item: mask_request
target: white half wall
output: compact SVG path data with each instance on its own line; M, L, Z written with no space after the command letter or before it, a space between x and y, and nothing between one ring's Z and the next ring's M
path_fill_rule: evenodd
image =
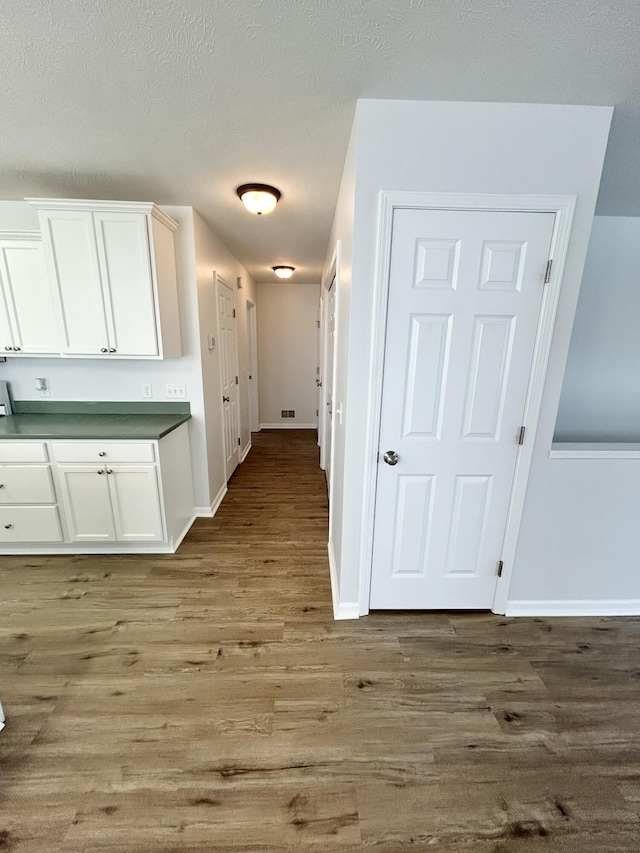
M640 218L620 217L595 217L593 226L571 340L555 432L555 441L612 441L627 442L640 440L640 393L638 387L640 369Z
M259 402L260 424L264 427L315 427L317 403L316 369L318 365L318 330L317 326L320 286L315 284L299 284L291 282L259 283L257 287L257 325L259 380ZM294 410L294 418L282 418L281 410Z
M355 164L355 207L352 225L344 217L338 206L331 241L353 238L353 255L348 322L339 330L338 352L348 350L344 463L333 503L342 507L340 546L335 548L341 603L362 599L360 568L364 569L362 532L365 471L375 465L375 459L365 459L362 438L366 431L373 303L379 196L382 190L518 194L576 195L577 202L536 444L542 457L551 446L562 379L605 152L612 112L608 107L366 100L358 102L354 126Z
M636 458L601 458L597 450L590 457L569 459L547 457L545 464L539 467L527 494L528 509L522 524L515 571L512 580L506 609L508 614L545 615L620 615L640 612L640 526L638 522L638 485L640 481L640 462L635 445Z

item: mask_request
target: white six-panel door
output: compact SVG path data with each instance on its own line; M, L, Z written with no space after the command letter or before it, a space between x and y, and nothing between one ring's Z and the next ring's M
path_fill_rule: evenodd
M223 423L226 475L227 481L239 463L240 459L239 434L239 410L238 401L236 332L234 302L234 291L217 276L219 341L220 345L220 370L223 400Z
M550 213L400 209L394 212L389 286L370 608L405 609L488 609L492 606L511 492L555 215ZM390 451L398 455L396 464L386 464L384 454Z

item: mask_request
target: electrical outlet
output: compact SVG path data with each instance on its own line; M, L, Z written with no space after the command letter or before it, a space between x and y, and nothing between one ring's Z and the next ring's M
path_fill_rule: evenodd
M39 393L41 398L50 398L50 391L47 379L45 378L35 378L35 388Z
M144 383L142 387L143 387L143 397L146 398L152 398L153 396L151 383Z
M186 398L186 386L182 384L165 384L165 398Z

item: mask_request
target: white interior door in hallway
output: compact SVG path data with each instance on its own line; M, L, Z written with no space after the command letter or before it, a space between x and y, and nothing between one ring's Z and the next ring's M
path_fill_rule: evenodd
M322 397L324 403L322 415L323 421L322 435L323 439L322 456L328 487L330 487L332 469L331 460L333 417L334 371L335 337L336 277L334 273L327 291L324 295L324 358L322 382L324 393Z
M235 310L234 305L234 290L218 276L216 277L218 304L218 331L220 346L220 373L221 377L224 448L227 481L231 476L240 461L239 398Z
M555 218L554 213L471 210L395 209L393 221L383 381L370 607L386 609L490 609L493 601L518 451Z

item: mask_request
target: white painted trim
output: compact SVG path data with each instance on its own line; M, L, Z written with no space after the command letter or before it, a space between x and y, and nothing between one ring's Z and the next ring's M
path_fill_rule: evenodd
M175 232L179 224L154 203L146 202L109 201L103 200L29 198L23 199L38 209L47 210L75 210L109 212L117 212L140 213L151 215L156 219Z
M332 375L333 403L333 415L330 422L331 437L330 452L330 469L328 485L329 525L329 537L333 538L333 512L335 488L335 447L336 443L335 426L335 418L337 413L336 400L336 392L338 376L338 358L337 343L340 339L342 319L341 304L341 256L342 250L341 241L337 239L335 251L335 280L334 341ZM339 416L341 425L343 424L342 404L341 403ZM323 396L323 408L326 416L326 396ZM333 279L329 279L328 284L330 288Z
M522 616L536 617L543 616L571 617L590 616L635 616L640 615L640 600L628 599L621 600L512 600L506 602L506 615L515 617Z
M173 547L166 542L154 547L141 543L127 542L126 544L120 543L96 543L93 548L83 543L82 545L69 543L61 544L53 544L49 547L45 546L34 547L32 543L27 543L21 548L17 546L7 547L3 546L0 552L1 556L20 555L24 556L33 555L76 554L80 555L101 554L173 554L177 547Z
M21 240L42 242L42 236L40 231L14 230L0 230L0 240Z
M326 471L326 433L327 429L326 398L326 360L327 356L326 325L327 296L332 282L337 274L337 260L339 241L337 241L328 273L323 282L320 298L320 360L321 372L319 376L321 387L318 402L319 407L318 426L318 442L320 449L320 468Z
M225 482L214 499L211 505L210 510L210 516L214 517L223 500L226 495L228 490L226 481Z
M252 449L252 445L251 441L249 441L244 449L242 450L240 458L240 463L243 463L248 455L251 449Z
M638 443L621 444L611 443L594 444L588 443L568 443L564 445L555 443L549 453L549 459L583 459L596 460L619 459L640 459L640 447Z
M527 427L527 441L519 448L502 552L505 569L496 586L493 612L503 613L507 598L535 438L552 338L576 200L576 196L516 195L380 191L379 201L372 326L372 341L369 366L369 392L364 440L365 466L359 570L360 600L359 604L361 616L369 612L375 505L378 466L377 455L379 441L387 309L393 216L396 208L548 212L556 214L550 254L554 262L550 281L544 291L523 420Z
M261 423L259 428L262 429L317 429L317 423Z
M175 552L178 548L188 533L195 520L197 516L195 511L191 518L187 523L181 533L172 540L173 552Z
M226 482L221 488L210 506L203 507L199 506L195 507L195 517L202 517L211 518L215 515L228 490Z
M329 538L328 545L328 553L331 589L334 619L335 621L343 620L358 619L360 615L358 602L339 602L339 588L333 541Z

